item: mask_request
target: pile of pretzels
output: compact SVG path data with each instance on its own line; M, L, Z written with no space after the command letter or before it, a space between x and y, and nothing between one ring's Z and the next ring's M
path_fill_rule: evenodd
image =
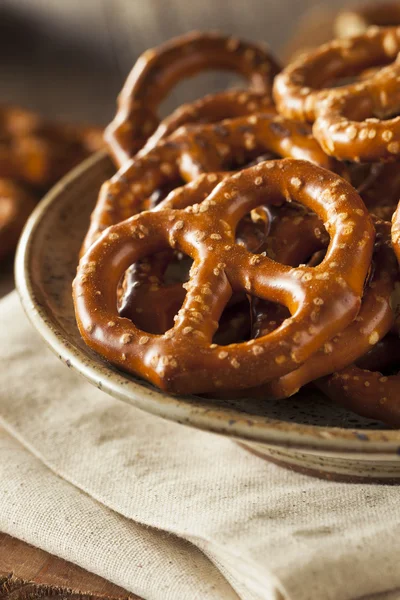
M76 319L85 343L119 369L138 376L171 393L232 397L287 398L306 385L316 386L329 398L362 415L400 427L400 268L400 115L400 27L373 27L356 37L334 40L298 58L282 70L267 47L214 33L190 33L144 53L136 63L120 95L116 117L106 130L105 139L118 171L101 189L83 245L73 291ZM230 69L247 80L247 88L219 92L182 106L160 122L158 106L177 82L206 69Z
M102 130L98 128L51 122L33 112L12 106L0 106L0 261L14 251L21 231L29 215L43 194L62 176L89 155L103 146Z

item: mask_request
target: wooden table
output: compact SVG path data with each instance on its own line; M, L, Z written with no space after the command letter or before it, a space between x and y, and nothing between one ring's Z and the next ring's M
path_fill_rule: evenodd
M49 597L70 600L96 600L100 598L106 598L110 600L142 600L137 596L129 593L125 590L79 567L33 547L7 535L0 533L0 600L37 600Z

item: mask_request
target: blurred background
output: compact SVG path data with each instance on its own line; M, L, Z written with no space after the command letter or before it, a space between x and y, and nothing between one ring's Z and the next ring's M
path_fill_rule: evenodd
M19 0L0 0L0 102L18 104L44 113L48 116L102 124L108 123L114 113L116 96L135 60L142 51L175 35L194 29L214 29L269 43L278 56L287 57L290 53L290 47L307 39L316 44L329 38L333 14L347 3L340 0L321 2L313 0ZM181 86L169 100L165 110L169 110L182 102L201 95L203 89L210 91L223 87L226 82L215 74L210 74L195 82Z

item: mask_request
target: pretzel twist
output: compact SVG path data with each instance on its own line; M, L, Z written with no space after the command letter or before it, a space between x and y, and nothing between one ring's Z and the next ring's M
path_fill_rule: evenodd
M17 243L19 236L26 221L36 204L36 199L28 192L21 187L10 180L0 178L0 260L13 251Z
M373 162L393 159L400 154L400 117L386 119L398 110L400 92L398 55L400 48L400 28L393 27L385 28L372 27L364 34L351 39L335 40L323 46L292 64L275 79L274 94L278 109L286 116L314 122L313 134L327 153L341 160ZM328 86L333 80L358 74L364 70L376 66L382 67L363 80L334 89Z
M108 182L103 185L94 211L91 218L91 223L82 248L82 254L86 251L104 229L127 218L144 209L149 208L148 199L157 189L171 183L179 185L183 179L188 181L196 179L202 173L229 170L235 165L245 164L250 159L268 150L281 157L289 157L305 159L333 171L343 172L343 166L327 156L312 137L308 126L274 115L259 114L223 121L217 124L188 126L181 128L166 140L161 140L156 147L140 153Z
M371 258L374 235L373 225L360 198L349 184L335 175L308 162L287 159L267 162L237 173L221 182L205 200L184 209L142 213L108 229L82 258L73 287L75 310L80 331L86 343L116 365L145 378L162 388L181 393L200 393L235 387L242 388L258 385L292 370L351 322L359 310L362 289ZM194 260L184 303L176 318L175 326L160 336L145 333L117 314L116 295L118 283L129 265L169 247L184 252ZM252 254L235 242L235 230L241 218L259 205L281 204L285 198L293 199L318 213L332 238L326 257L319 266L311 269L306 266L294 269L277 263L266 257ZM286 305L292 314L275 332L258 340L225 346L213 345L212 340L222 312L233 292L243 290L253 295Z
M122 166L140 149L159 124L157 113L158 107L174 85L182 79L196 74L206 69L223 69L236 72L248 80L252 88L271 97L272 80L279 68L275 60L266 48L234 38L228 37L218 33L208 33L192 32L186 35L175 38L157 48L148 50L139 58L129 76L118 98L118 107L116 117L105 131L105 138L117 166Z

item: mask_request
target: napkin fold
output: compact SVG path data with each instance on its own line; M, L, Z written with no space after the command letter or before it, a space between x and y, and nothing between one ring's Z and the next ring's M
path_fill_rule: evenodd
M229 439L162 420L117 401L98 390L63 365L50 353L24 316L15 292L0 301L0 422L3 428L0 437L0 529L86 568L147 599L164 600L209 599L222 600L353 600L374 594L380 599L400 599L400 491L396 486L345 484L318 480L284 470L250 454Z

